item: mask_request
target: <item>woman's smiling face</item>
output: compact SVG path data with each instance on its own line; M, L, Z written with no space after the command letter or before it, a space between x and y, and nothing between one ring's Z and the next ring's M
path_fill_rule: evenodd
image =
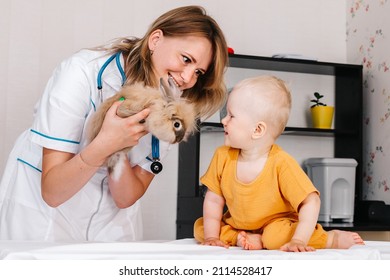
M191 88L196 84L198 77L204 74L207 70L211 62L212 56L212 46L208 39L198 36L168 37L163 35L163 34L160 30L156 30L149 38L149 49L151 50L152 54L151 58L154 71L157 78L162 78L167 81L171 76L181 91L190 88Z

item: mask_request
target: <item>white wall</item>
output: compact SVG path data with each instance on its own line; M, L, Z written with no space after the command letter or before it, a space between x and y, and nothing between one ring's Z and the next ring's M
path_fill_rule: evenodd
M142 1L120 0L28 0L0 0L0 101L0 173L3 170L7 156L17 136L32 123L33 106L40 96L44 86L54 67L63 59L79 49L98 45L116 37L132 35L141 36L153 20L162 13L174 7L190 4L198 4L204 6L213 17L217 20L224 31L229 44L239 54L267 56L277 53L294 53L317 58L321 61L346 63L346 1L334 0L272 0L243 0L239 1L209 0L190 1L154 0ZM142 199L145 225L145 239L175 239L176 233L177 153L175 146L164 165L164 170Z

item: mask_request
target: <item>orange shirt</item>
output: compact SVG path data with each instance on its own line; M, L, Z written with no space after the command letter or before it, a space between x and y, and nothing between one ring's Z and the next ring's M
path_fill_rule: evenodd
M216 150L208 169L205 174L201 177L201 183L208 187L208 189L224 197L228 209L223 218L224 222L237 229L248 230L258 230L274 220L282 217L298 220L298 209L301 203L310 193L318 191L296 160L283 150L278 145L274 144L271 149L265 165L262 171L253 182L248 184L238 181L236 174L239 151L240 150L225 146L220 147Z

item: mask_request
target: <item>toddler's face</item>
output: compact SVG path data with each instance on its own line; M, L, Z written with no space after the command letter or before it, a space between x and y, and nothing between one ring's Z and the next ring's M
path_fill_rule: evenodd
M252 143L251 138L253 132L255 128L255 124L252 117L248 112L248 107L250 103L245 101L245 94L239 90L233 89L229 96L226 108L227 114L221 121L224 126L225 133L225 137L224 139L225 145L230 146L236 148L243 149Z

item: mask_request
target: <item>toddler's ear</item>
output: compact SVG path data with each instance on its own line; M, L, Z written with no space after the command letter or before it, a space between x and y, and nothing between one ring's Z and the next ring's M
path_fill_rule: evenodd
M260 138L264 136L267 130L267 126L265 122L262 121L257 123L253 133L252 136L252 138L256 139Z

